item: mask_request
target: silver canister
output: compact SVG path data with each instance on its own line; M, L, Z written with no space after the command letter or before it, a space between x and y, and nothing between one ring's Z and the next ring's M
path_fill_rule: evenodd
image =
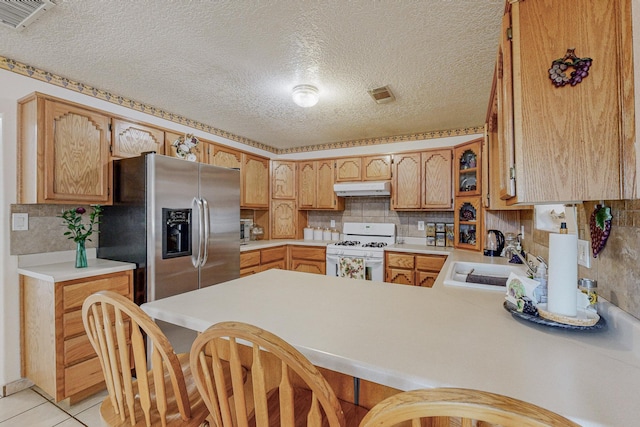
M589 306L586 308L597 312L597 281L587 278L580 278L578 281L578 289L583 293L587 295L589 302Z

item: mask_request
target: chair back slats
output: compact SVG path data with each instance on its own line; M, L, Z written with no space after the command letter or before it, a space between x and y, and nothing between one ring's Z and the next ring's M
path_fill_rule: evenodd
M454 425L460 425L465 427L495 425L507 427L579 427L579 425L555 413L535 405L516 399L501 395L477 390L453 388L436 388L403 392L392 396L380 402L372 408L362 421L359 427L390 427L406 421L412 420L412 427L420 425L417 421L430 417L432 426L441 427Z
M279 385L280 411L281 427L291 426L295 426L294 401L294 392L290 381L288 365L283 360L281 370L281 381Z
M269 427L269 415L267 399L267 389L265 377L265 370L259 346L253 344L252 349L252 360L251 375L253 390L253 395L255 419L256 427Z
M116 325L116 337L118 342L118 346L120 363L120 372L126 372L130 369L131 365L129 350L127 343L127 331L121 310L115 310L114 314ZM125 399L120 398L118 405L120 409L121 418L125 416L124 405L126 401L128 407L129 413L135 414L133 400L133 386L131 378L123 377L124 394ZM119 395L122 396L122 387L117 387L120 391ZM131 421L135 422L135 416L134 414ZM105 317L105 323L108 321Z
M83 320L88 337L99 358L103 371L111 405L123 422L128 418L132 425L137 425L136 413L143 413L145 422L148 427L158 419L162 425L166 425L169 408L169 393L167 387L171 387L172 408L177 407L180 419L187 421L191 419L191 408L181 364L167 339L156 324L136 305L124 297L113 292L104 291L88 296L83 305ZM148 377L147 348L145 337L150 344L151 373ZM131 373L134 367L138 377L133 377Z
M190 363L196 384L206 404L216 420L218 427L244 426L268 427L278 420L281 427L290 427L300 423L315 427L323 425L331 427L345 427L345 419L340 403L332 389L317 369L300 352L278 337L257 327L239 322L223 322L211 327L197 337L192 346ZM232 373L233 393L231 399L226 395L221 381L224 375L215 371L215 363L203 363L209 355L214 361L221 355L225 356ZM251 371L248 379L244 382L243 370ZM232 407L234 411L228 417L225 412ZM210 383L216 383L214 394Z
M322 415L320 405L317 397L313 393L312 398L311 407L308 414L307 419L307 426L312 427L320 427L322 424Z
M229 339L229 352L230 358L229 363L229 367L232 385L234 405L235 407L236 422L238 427L248 427L247 406L247 401L244 384L238 344L233 337Z

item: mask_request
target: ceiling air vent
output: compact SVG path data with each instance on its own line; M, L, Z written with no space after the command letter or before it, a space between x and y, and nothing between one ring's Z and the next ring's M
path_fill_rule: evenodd
M35 21L45 12L56 5L50 0L2 0L0 3L0 23L20 31Z
M368 91L369 93L376 103L381 104L388 103L394 101L395 97L388 86L385 86L374 89Z

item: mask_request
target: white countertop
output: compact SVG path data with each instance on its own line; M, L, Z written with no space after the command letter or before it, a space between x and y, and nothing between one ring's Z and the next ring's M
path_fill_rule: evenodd
M18 274L27 276L50 282L59 282L107 274L135 269L136 265L132 263L121 262L95 258L95 248L87 250L88 260L88 266L85 268L75 268L75 251L69 251L40 254L27 255L19 257L19 266L17 270Z
M335 241L313 240L261 240L257 241L252 241L239 247L241 252L268 248L286 245L312 246L325 247L330 244L337 242ZM384 248L385 251L409 252L416 253L433 254L450 255L454 250L454 248L448 247L443 247L427 246L427 244L409 243L391 245ZM419 241L424 240L426 243L426 239L421 239L417 238L413 240Z
M269 270L258 274L142 305L143 309L153 317L199 331L221 321L235 320L255 324L270 330L295 346L316 365L403 390L443 386L465 387L491 391L525 400L559 413L585 426L637 426L640 414L637 395L640 388L640 328L637 320L606 303L601 306L608 325L608 330L596 332L575 332L540 326L514 319L502 306L504 298L501 293L444 286L440 276L432 289L277 270ZM465 251L453 251L446 263L458 260L506 262Z

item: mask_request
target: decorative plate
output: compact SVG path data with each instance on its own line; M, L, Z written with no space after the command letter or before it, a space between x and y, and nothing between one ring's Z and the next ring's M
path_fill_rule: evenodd
M571 330L582 331L591 331L604 329L606 325L605 319L601 316L595 325L589 326L580 326L561 323L538 316L518 312L515 306L505 300L503 306L507 311L511 313L513 317L541 325Z

